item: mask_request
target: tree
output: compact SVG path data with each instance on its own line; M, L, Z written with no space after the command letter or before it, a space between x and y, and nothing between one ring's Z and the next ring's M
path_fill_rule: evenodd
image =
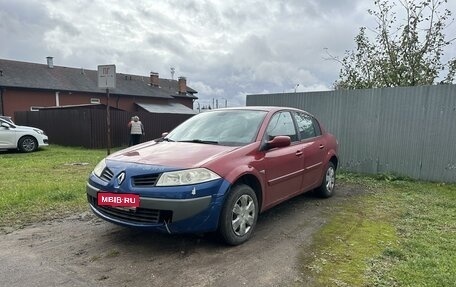
M372 31L376 37L372 40L367 36L367 27L361 27L359 33L355 38L356 51L346 51L344 58L340 60L332 55L331 59L339 61L342 66L338 79L333 86L337 89L352 89L386 87L403 86L429 85L437 83L451 83L455 82L456 66L456 57L445 63L441 62L445 48L451 45L456 38L446 41L444 32L449 23L454 21L449 10L444 7L448 0L422 0L418 3L414 0L398 0L394 1L374 0L376 10L368 10L368 13L376 18L377 26ZM403 8L404 21L399 23L396 8Z

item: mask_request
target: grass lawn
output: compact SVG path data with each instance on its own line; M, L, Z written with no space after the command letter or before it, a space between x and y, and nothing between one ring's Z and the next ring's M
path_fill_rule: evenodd
M1 175L0 180L0 228L20 227L28 223L66 216L75 211L87 210L85 187L86 179L94 167L106 154L106 150L89 150L81 148L73 148L56 146L52 145L34 153L0 152Z
M456 286L456 185L418 182L387 177L380 179L343 174L339 180L341 184L354 183L368 188L370 192L342 206L328 218L328 222L315 237L311 252L305 252L301 255L302 273L312 278L317 286Z

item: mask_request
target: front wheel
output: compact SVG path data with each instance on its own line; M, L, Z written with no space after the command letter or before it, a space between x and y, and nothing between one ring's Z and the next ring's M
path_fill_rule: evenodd
M36 139L34 137L30 136L24 136L19 140L18 145L19 150L23 152L33 152L37 150L38 148L38 143Z
M331 162L329 162L324 176L321 185L317 190L317 194L321 197L326 198L330 197L334 194L335 182L336 170L334 164Z
M222 209L220 221L219 232L221 236L227 244L234 245L242 244L250 238L256 224L259 211L258 208L258 201L255 193L252 188L244 184L240 184L233 187L228 196Z

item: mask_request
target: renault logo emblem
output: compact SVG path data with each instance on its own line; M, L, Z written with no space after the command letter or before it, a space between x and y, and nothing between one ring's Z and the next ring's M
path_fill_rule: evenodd
M120 185L121 185L125 178L125 172L120 173L117 177L117 184Z

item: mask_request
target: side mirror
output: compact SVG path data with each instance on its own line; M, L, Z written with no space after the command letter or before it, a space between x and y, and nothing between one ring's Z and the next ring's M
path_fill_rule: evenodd
M5 128L10 129L12 126L10 124L6 123L1 123L1 126Z
M291 145L291 138L288 136L276 136L271 140L266 142L266 146L265 149L269 149L276 148L285 147Z
M172 140L167 139L166 136L170 133L166 132L163 132L160 138L158 138L154 139L155 142L170 141Z

